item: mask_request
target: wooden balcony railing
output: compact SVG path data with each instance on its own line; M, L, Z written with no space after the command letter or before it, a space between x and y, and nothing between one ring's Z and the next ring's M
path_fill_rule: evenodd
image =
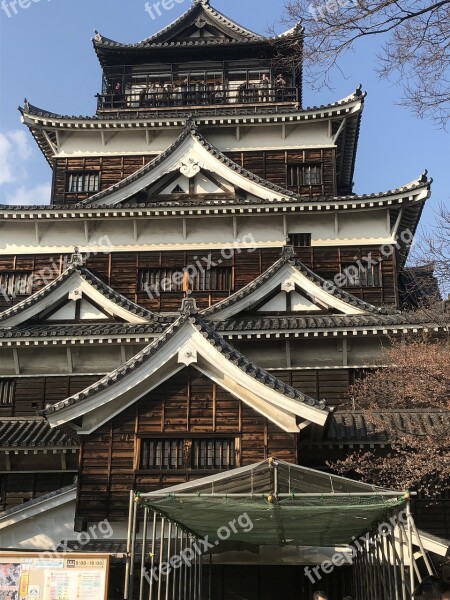
M298 88L265 87L248 84L233 89L220 86L197 85L193 86L182 86L175 88L169 85L142 89L136 88L124 93L117 91L113 93L98 94L98 110L157 109L191 107L205 107L223 105L253 105L266 104L294 103L298 101Z

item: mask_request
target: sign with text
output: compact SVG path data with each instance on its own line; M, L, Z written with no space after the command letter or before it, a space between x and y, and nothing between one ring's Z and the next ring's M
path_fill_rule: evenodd
M49 553L40 553L0 552L0 600L107 600L107 591L109 560L109 555L77 554L57 554L53 557L47 557Z

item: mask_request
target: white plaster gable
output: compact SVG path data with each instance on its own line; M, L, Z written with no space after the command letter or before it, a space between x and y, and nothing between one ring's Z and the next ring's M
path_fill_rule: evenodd
M256 311L259 313L273 313L290 311L291 312L300 312L307 313L320 311L322 309L309 300L309 299L295 291L287 292L283 290L278 294L263 305ZM288 294L290 294L290 306L288 310Z
M328 284L322 286L308 278L293 264L286 262L281 268L276 271L260 286L255 286L251 284L239 291L228 299L205 311L205 316L212 320L217 321L229 319L245 311L249 311L256 307L256 312L279 312L287 310L287 295L291 295L291 311L307 313L322 310L331 310L336 313L348 315L356 315L367 314L366 310L350 304L334 295L329 290ZM210 318L208 312L213 312ZM279 294L275 293L279 289Z
M175 142L172 147L167 150L164 157L159 157L129 177L112 187L89 198L88 204L94 203L103 206L112 206L125 201L139 192L152 186L168 174L179 171L182 176L193 177L198 174L201 170L208 171L222 179L229 185L243 190L255 198L267 200L280 200L287 197L288 191L284 195L281 190L270 189L262 184L264 182L255 181L229 166L210 151L208 143L201 144L202 137L191 131L184 138L181 142Z
M308 423L312 422L324 426L330 413L324 406L279 382L280 385L269 386L249 374L238 366L225 355L227 351L221 351L205 337L204 332L199 330L195 323L195 319L187 319L181 324L172 326L173 330L164 334L168 338L158 346L158 340L146 348L125 365L77 395L49 408L46 412L46 418L52 427L70 423L80 435L89 434L147 394L188 365L192 366L285 431L295 433L299 431L298 418ZM279 390L286 389L286 394Z
M131 307L132 303L123 298L125 306L121 306L103 293L100 285L96 287L86 278L82 274L80 270L69 267L59 278L17 305L0 313L0 327L16 327L23 324L32 319L38 319L42 315L42 321L72 321L75 317L75 302L81 299L81 319L98 320L106 320L108 316L118 318L130 323L136 324L149 322L149 318L136 314L127 308L127 304ZM60 307L57 312L47 318L46 314L58 306ZM101 312L95 305L102 307ZM140 308L137 312L143 312Z
M193 175L185 175L180 172L180 176L166 185L158 194L167 195L177 193L182 193L186 194L190 193L190 184L192 183L193 190L192 195L201 194L225 194L227 189L229 193L233 193L233 187L228 184L223 178L215 177L221 183L223 187L221 187L208 178L200 170ZM151 187L148 191L150 197L152 193ZM190 179L194 179L191 183Z

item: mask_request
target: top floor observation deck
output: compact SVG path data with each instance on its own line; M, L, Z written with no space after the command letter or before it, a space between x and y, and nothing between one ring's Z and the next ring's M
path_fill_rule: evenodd
M97 95L97 110L102 113L133 110L151 111L172 110L181 110L188 107L197 110L208 108L254 108L256 113L260 107L271 108L276 112L288 106L298 105L300 101L300 90L294 72L278 69L269 61L259 61L260 64L248 66L248 62L229 64L204 64L185 66L177 64L164 65L160 69L149 66L142 66L138 68L131 66L105 68L103 75L102 92Z
M297 27L280 36L268 37L255 33L236 23L210 6L209 0L195 0L189 10L163 30L137 43L130 44L113 41L97 32L93 42L95 51L103 69L101 92L97 96L99 113L125 111L150 111L216 108L258 110L265 104L265 112L282 110L288 106L295 107L301 105L302 73L302 29Z

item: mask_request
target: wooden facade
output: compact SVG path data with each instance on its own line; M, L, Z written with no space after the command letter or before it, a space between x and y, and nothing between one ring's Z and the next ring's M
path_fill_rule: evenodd
M133 488L145 492L191 480L215 472L207 469L193 470L187 463L182 469L145 471L139 468L140 447L142 439L182 439L187 443L196 438L236 439L236 467L252 464L273 455L290 462L297 460L296 436L282 431L263 417L195 370L187 368L156 389L92 434L83 439L80 452L79 490L77 508L77 519L79 527L84 522L107 518L113 521L125 519L128 513L129 490Z
M147 309L159 312L170 312L177 311L185 294L182 290L166 292L161 289L159 294L149 294L140 287L141 273L146 270L162 268L179 272L190 265L195 265L199 257L199 252L130 252L124 253L99 254L88 259L86 265L106 283L125 296ZM394 252L390 257L383 258L379 246L354 246L305 247L294 246L298 257L305 265L327 280L331 280L349 266L369 255L376 260L380 259L380 276L375 285L368 286L356 285L345 289L355 296L375 305L397 305L398 301L397 276ZM251 252L247 250L237 251L227 251L231 258L224 258L219 251L204 254L222 268L230 268L231 284L229 288L220 290L192 291L200 308L206 308L222 300L251 282L280 258L280 248L262 248ZM5 256L0 257L0 276L5 273L25 277L33 275L33 290L29 289L30 294L22 294L23 289L18 285L17 294L6 297L0 293L0 309L16 304L58 277L67 266L67 256L55 254L51 258L47 255Z
M258 151L227 152L225 154L240 166L272 183L307 197L326 196L333 196L337 193L336 182L335 149L327 149L314 150ZM64 158L56 159L54 166L52 201L55 204L77 203L86 199L93 193L73 193L68 186L69 178L72 173L93 173L98 174L99 182L97 191L102 191L119 182L131 175L154 159L157 155L146 155L105 157ZM311 166L317 167L321 182L313 185L292 185L289 175L289 169L298 166Z
M191 11L206 12L207 30L202 16L183 30L183 19L176 21L173 41L170 28L163 29L161 43L122 45L97 34L93 42L103 69L103 88L98 96L98 113L92 118L65 117L25 105L22 116L53 170L53 183L49 207L0 210L0 345L5 364L0 381L0 512L71 484L77 474L77 493L73 532L89 531L89 525L107 519L125 532L131 491L150 492L273 457L321 470L363 445L387 453L390 444L340 441L334 414L354 412L350 387L370 369L382 366L380 349L391 333L401 335L393 308L399 308L399 273L408 254L408 242L398 243L398 234L407 227L414 233L431 184L425 173L417 182L380 194L352 194L356 152L365 94L359 89L345 99L326 106L303 109L298 45L284 89L275 79L279 65L273 61L274 40L260 39L221 16L212 28L209 1L195 2ZM289 599L312 594L312 587L297 567L262 566L228 565L215 567L214 598L264 600L284 589ZM437 535L450 535L448 496L433 506L420 497L413 506L420 526ZM56 431L70 438L48 448L16 432L33 418L48 435ZM62 275L54 303L34 297L17 311L2 312L33 296ZM346 571L337 569L325 586L342 597L350 592ZM200 261L208 275L169 284L163 283ZM329 291L315 275L331 282L357 265L357 275ZM254 232L255 247L249 249L242 236ZM16 431L15 445L3 433L9 427ZM80 315L82 301L89 306L84 322ZM222 302L216 314L200 312ZM113 239L107 250L98 238ZM268 85L264 75L268 65L272 80ZM246 302L256 286L255 302ZM282 325L290 319L303 325ZM289 33L298 41L299 29Z
M51 376L45 377L8 378L8 381L13 382L13 394L10 402L4 404L0 404L0 417L6 418L13 417L28 417L35 416L37 412L42 410L48 405L52 405L63 400L69 396L79 392L90 385L96 382L99 378L98 376L80 376L60 377Z

